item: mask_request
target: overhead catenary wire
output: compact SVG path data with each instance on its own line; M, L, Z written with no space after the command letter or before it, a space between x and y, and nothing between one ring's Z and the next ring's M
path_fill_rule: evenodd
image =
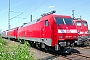
M29 14L31 14L41 6L46 2L48 1L46 0L37 7L28 14L27 16L26 14L26 17L30 15ZM64 3L67 2L68 2L68 0L64 2ZM63 3L62 3L62 4L63 4Z
M12 11L10 10L9 12L17 13L21 13L12 18L8 18L11 20L22 14L22 12L18 12ZM10 4L9 3L9 5L10 5Z
M9 12L17 13L21 13L23 12L19 12L11 11Z
M44 4L47 0L46 0L42 3L32 11L31 12L31 13L38 9L40 6ZM23 13L27 10L28 10L29 7L31 6L34 6L32 5L35 4L37 0L35 0L33 4L32 4L29 6L28 7L27 9L25 9ZM65 1L64 3L68 1L69 0ZM26 16L27 17L29 14ZM63 3L62 2L62 4L63 4Z
M24 14L27 9L25 11L17 15L10 19L11 20L18 17L23 14ZM38 8L44 4L47 0L46 0L42 3L32 11L31 12L31 13L38 9ZM29 15L28 13L27 17ZM25 19L27 18L22 18Z
M47 0L46 0L37 7L35 9L31 11L31 13L38 9L38 8L44 4ZM11 20L23 14L25 14L23 13L27 10L27 8L24 12L17 15L10 19ZM27 17L29 14L26 16Z
M81 4L75 6L64 10L60 12L66 12L70 10L73 10L74 7L74 11L76 7L77 8L87 4L88 3L90 3L90 1L86 2L85 2ZM75 15L77 15L77 12L75 12ZM79 18L82 14L84 13L81 14L80 14ZM84 11L85 14L87 12ZM80 11L78 14L79 16ZM84 9L83 8L83 10L84 10ZM89 15L89 14L88 13L88 15Z
M30 14L31 14L41 6L48 0L46 0L38 6L27 15L26 17Z
M9 11L15 13L21 13L9 19L11 20L18 17L19 16L25 13L26 10L32 5L34 4L31 4L28 8L23 11L25 12L19 12ZM35 2L37 0L33 1Z
M25 13L26 9L27 11L29 7L34 5L35 4L37 0L36 0L24 10Z
M90 1L86 2L85 2L81 4L75 6L64 10L60 12L66 12L70 9L79 7L88 3L90 3Z
M79 14L86 16L86 15L90 15L89 13L90 13L90 11L89 11L90 9L86 9L87 10L83 9L83 13L82 13L79 11L75 13L76 15Z
M46 0L37 7L33 10L27 15L24 17L26 17L30 14L31 14L41 6L48 0ZM83 3L79 5L72 7L70 7L73 8L78 7L83 5L84 3L84 5L90 2L90 1ZM12 20L12 19L17 17L25 13L25 12L28 8L24 11L24 12L19 14L16 16L10 19ZM30 6L29 5L29 7L30 7ZM67 10L67 9L66 8L66 10ZM70 9L70 8L69 8L69 9Z
M82 8L79 8L81 11L78 10L75 10L76 12L75 13L76 15L79 15L80 14L80 15L84 15L84 16L90 13L89 11L90 10L87 3L87 7L84 7L82 6ZM90 3L89 1L88 3ZM86 4L85 5L86 5ZM81 12L82 11L82 12Z
M23 14L24 13L21 13L17 15L10 19L11 20Z

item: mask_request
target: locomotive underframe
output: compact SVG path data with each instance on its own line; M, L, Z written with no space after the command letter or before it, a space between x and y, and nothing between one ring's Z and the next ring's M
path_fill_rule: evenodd
M84 41L85 43L87 41L89 37L87 36L81 36L83 37L79 36L77 41L74 42L78 45L84 45Z
M66 50L66 52L68 51L65 49L71 49L74 45L74 41L70 40L61 41L59 40L57 45L55 47L56 52L57 51L62 50Z

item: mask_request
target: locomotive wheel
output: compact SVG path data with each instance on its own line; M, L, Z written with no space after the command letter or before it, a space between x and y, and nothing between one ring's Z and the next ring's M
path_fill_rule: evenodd
M34 42L30 41L29 42L29 43L31 47L35 47L35 46Z
M36 45L33 41L32 43L32 47L36 47Z
M36 42L36 48L40 49L40 44L39 46L38 42Z
M87 46L90 44L88 40L84 42L84 45Z
M45 52L47 53L49 50L49 48L46 44L45 46Z

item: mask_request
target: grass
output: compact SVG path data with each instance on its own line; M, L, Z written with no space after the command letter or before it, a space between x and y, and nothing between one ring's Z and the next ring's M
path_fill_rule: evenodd
M0 35L0 60L34 60L33 55L32 51L31 53L30 50L30 46L28 42L25 42L23 45L19 43L15 44L13 42L9 42L3 39L2 38Z

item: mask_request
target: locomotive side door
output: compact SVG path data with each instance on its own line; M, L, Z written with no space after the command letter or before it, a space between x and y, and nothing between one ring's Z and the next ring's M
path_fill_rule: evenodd
M44 31L44 37L46 38L50 38L50 24L48 20L45 20Z
M44 39L44 41L43 42L47 45L51 46L51 32L50 23L48 19L46 20L44 20L44 26L42 30L42 35Z

